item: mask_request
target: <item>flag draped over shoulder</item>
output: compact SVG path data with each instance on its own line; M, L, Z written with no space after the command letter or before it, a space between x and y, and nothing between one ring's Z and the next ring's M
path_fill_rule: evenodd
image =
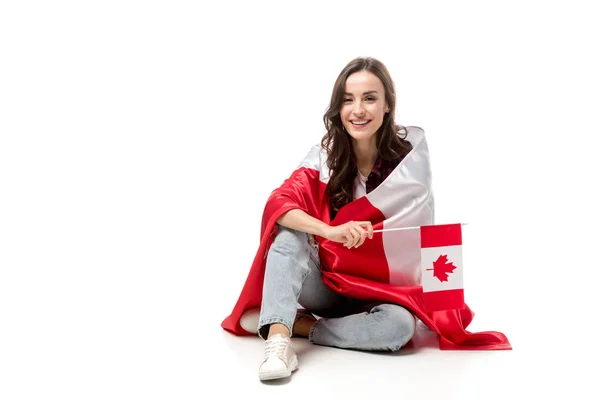
M375 230L434 224L434 210L429 153L423 129L409 126L407 138L414 147L388 177L373 191L341 208L333 220L330 219L330 208L324 193L329 177L326 151L319 145L315 145L298 167L282 185L271 193L264 208L260 234L260 244L241 293L230 315L223 320L221 326L228 331L237 335L250 335L240 325L240 319L245 310L261 306L263 282L267 252L277 232L276 220L284 213L292 209L300 209L312 216L331 225L339 225L351 221L371 221ZM347 249L341 244L318 236L321 267L324 282L333 290L349 297L373 301L382 301L398 304L410 310L430 329L439 335L439 345L441 350L492 350L511 349L510 343L503 333L492 331L472 333L465 330L475 316L467 305L460 309L427 312L424 306L421 282L421 252L420 229L378 232L357 248Z

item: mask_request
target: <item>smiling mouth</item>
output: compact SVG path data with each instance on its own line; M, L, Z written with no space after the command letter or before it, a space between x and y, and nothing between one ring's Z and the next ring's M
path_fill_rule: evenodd
M369 120L358 120L354 121L350 121L353 126L360 127L367 125L367 124L372 121Z

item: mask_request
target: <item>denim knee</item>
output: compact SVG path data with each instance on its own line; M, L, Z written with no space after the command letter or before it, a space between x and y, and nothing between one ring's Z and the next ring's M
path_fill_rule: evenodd
M409 341L414 336L416 323L414 316L407 310L403 307L393 304L382 304L375 307L371 310L380 328L380 336L379 341L383 350L397 351Z
M282 226L278 224L278 232L269 250L269 253L275 252L293 259L298 262L306 262L310 249L306 237L306 233Z

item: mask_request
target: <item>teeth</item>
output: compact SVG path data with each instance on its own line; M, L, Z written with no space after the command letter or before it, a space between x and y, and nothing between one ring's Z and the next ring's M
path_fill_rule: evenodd
M353 121L352 123L355 125L363 125L369 122L367 121Z

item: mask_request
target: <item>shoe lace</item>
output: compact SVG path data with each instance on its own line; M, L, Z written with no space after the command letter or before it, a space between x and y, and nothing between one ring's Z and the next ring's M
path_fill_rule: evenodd
M265 358L267 358L274 355L282 359L284 358L284 353L287 345L287 341L282 339L278 339L274 340L267 340L265 348Z

